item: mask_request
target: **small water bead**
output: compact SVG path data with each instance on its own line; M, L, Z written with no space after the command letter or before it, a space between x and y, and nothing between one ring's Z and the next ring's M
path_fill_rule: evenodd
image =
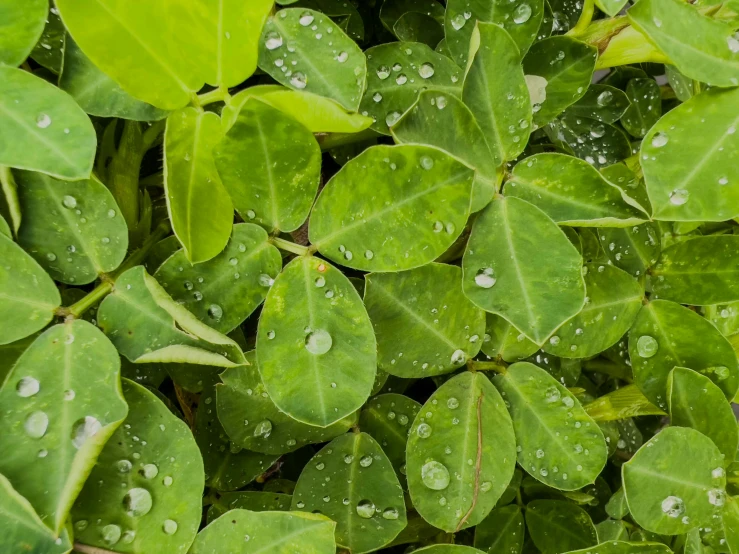
M397 509L393 508L388 508L383 511L382 516L384 519L389 520L397 520L399 517L399 512Z
M366 250L364 254L364 257L368 260L369 260L373 259L374 255L374 252L370 250Z
M46 413L42 411L34 411L28 415L24 423L24 428L28 436L35 439L42 438L48 429L49 419Z
M446 96L440 95L436 97L435 102L437 109L442 110L447 106L448 101Z
M672 518L676 518L683 514L685 510L684 502L681 498L674 496L668 496L661 502L661 509L667 516Z
M450 397L447 402L447 407L450 409L455 409L459 407L459 403L458 399L454 397Z
M609 90L605 90L598 95L596 101L599 107L603 107L610 103L613 97L613 93Z
M260 274L258 280L260 286L267 287L271 287L274 283L274 279L270 276L266 274Z
M550 337L549 341L551 345L556 346L561 343L561 338L555 335L551 337Z
M382 101L383 97L381 93L380 92L376 92L372 97L374 102L378 103Z
M53 262L54 261L58 258L57 257L54 253L48 253L46 256L48 260Z
M217 304L211 304L208 309L208 316L217 321L221 319L223 315L223 309Z
M420 160L420 164L422 168L426 170L430 170L434 167L434 163L433 159L427 156L422 156ZM436 222L437 224L441 226L441 222Z
M162 482L165 487L167 487L171 486L173 482L173 478L170 476L165 476Z
M147 514L151 510L153 503L151 495L146 489L138 487L129 490L123 498L123 505L128 515L135 517L140 517Z
M112 219L113 218L116 216L116 211L112 209L109 209L107 212L107 217Z
M89 522L86 520L78 520L78 521L74 523L74 528L78 531L84 531L89 526Z
M661 132L657 132L653 137L651 141L651 145L656 148L660 148L664 146L668 143L668 136Z
M114 545L118 543L122 534L121 529L118 525L113 524L109 524L102 528L102 539L106 544L110 546Z
M334 292L333 290L328 290L325 292L325 296L328 300L329 299L333 298L335 293Z
M727 177L721 177L718 181L719 185L727 185L728 183L729 182Z
M42 113L37 116L36 123L36 125L40 128L44 129L50 126L52 122L52 121L49 115Z
M132 463L126 459L122 459L116 462L115 466L118 472L123 474L131 472L132 467Z
M99 432L102 428L101 424L94 416L86 416L75 423L72 430L71 437L73 445L78 449L82 447L86 440Z
M77 204L77 201L75 197L69 195L65 195L62 199L62 203L65 208L72 209L76 208Z
M739 33L736 34L727 38L727 42L729 49L732 53L739 53Z
M524 3L517 6L513 13L513 19L516 24L522 24L528 21L532 14L532 8L528 4Z
M443 490L447 488L450 482L450 475L448 469L444 465L434 460L427 462L422 466L421 473L422 480L425 486L433 490Z
M395 78L396 84L401 85L405 84L407 81L408 80L406 75L401 73Z
M318 471L322 471L325 467L325 464L322 462L320 462L315 465L317 466L315 466Z
M290 79L290 84L297 89L305 89L307 85L307 77L304 73L300 72L295 72Z
M421 438L429 438L432 433L432 429L430 425L426 423L422 423L418 425L416 431L417 435Z
M274 339L275 335L275 331L274 330L270 330L269 332L268 330L266 337L270 340Z
M452 18L451 21L451 25L453 29L458 31L459 30L465 26L467 20L462 14L458 14Z
M364 455L360 460L360 466L366 468L372 465L373 461L373 460L372 456L368 455Z
M708 491L708 497L709 503L715 506L720 507L725 504L725 497L726 495L724 490L716 488L717 489L712 489Z
M399 424L404 426L407 425L409 420L408 416L401 414L402 415L398 416L398 422Z
M552 385L546 390L545 395L545 399L547 403L553 403L559 401L561 397L561 393L558 387Z
M40 458L45 458L48 454L48 450L44 449L40 449L37 455Z
M354 458L354 456L350 454L346 454L343 459L346 464L350 464L353 462Z
M151 479L155 478L158 474L158 467L154 464L146 464L138 471L142 476L147 479Z
M385 120L388 127L392 126L400 119L401 115L399 112L395 111L388 113Z
M380 80L384 80L388 78L390 74L390 68L387 66L383 65L378 68L376 72L377 75Z
M330 350L332 346L332 337L328 332L322 329L318 329L308 333L305 339L305 348L311 353L315 355L320 355L324 354Z
M725 477L725 472L723 468L722 467L718 467L713 470L712 471L712 478L717 479L721 479Z
M465 352L460 349L453 351L450 362L455 365L464 363L467 357Z
M32 377L27 376L22 378L17 382L16 389L17 394L21 397L30 397L38 393L40 389L40 384L38 380Z
M178 528L178 524L174 520L168 519L164 521L162 528L164 532L168 535L172 535L176 532Z
M299 501L296 503L296 507L299 509L301 509L305 507L305 503L303 501Z
M682 189L676 189L670 193L669 197L670 203L677 206L685 204L689 198L689 191Z
M283 45L283 39L276 31L270 31L266 36L265 46L269 50L275 50Z
M573 398L569 396L566 396L562 398L562 402L567 408L571 408L574 406L574 402ZM576 426L580 426L578 421Z
M357 504L356 511L359 516L365 519L370 519L374 516L376 509L375 505L372 501L368 500L362 500Z
M642 335L637 341L637 351L639 355L643 358L650 358L654 356L657 352L659 347L658 343L656 339L648 335Z
M303 26L308 26L312 24L314 20L314 17L312 13L308 11L302 13L299 19L299 23Z
M123 533L121 540L122 543L127 544L131 544L135 539L136 535L135 531L131 530L128 530Z
M605 132L605 127L603 124L597 123L599 124L593 124L591 127L590 131L590 135L594 138L600 138L604 136Z
M336 60L340 63L344 63L348 60L349 54L345 51L341 51L336 58Z
M418 70L419 75L424 79L427 79L433 76L435 71L434 66L430 63L426 62L421 65Z
M257 438L263 438L267 439L271 434L273 428L272 421L265 419L257 424L253 432L253 436Z
M494 276L494 270L489 267L478 269L474 279L476 285L484 289L488 289L494 286L497 280Z

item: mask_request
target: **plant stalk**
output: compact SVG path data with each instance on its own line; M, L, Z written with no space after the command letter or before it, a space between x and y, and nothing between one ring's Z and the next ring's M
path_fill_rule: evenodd
M203 94L197 95L197 100L200 107L213 103L222 101L228 103L231 97L227 88L218 88Z
M594 13L594 0L585 0L582 12L575 26L566 33L566 35L576 38L584 34L591 23Z
M285 251L295 254L299 256L307 256L312 254L314 250L310 247L305 246L294 243L278 237L271 237L270 242L278 248Z

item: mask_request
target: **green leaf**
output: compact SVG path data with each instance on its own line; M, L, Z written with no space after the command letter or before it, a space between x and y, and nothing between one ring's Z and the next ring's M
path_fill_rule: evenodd
M520 362L510 366L505 374L497 375L493 381L505 399L511 415L518 445L518 461L522 468L539 481L558 490L574 491L594 482L606 463L607 449L603 434L598 426L584 410L577 399L563 386L541 368L526 362Z
M379 444L367 433L349 433L338 437L329 443L310 460L301 473L293 494L292 509L321 513L336 521L336 540L338 545L358 554L376 550L392 541L406 525L406 510L402 489L390 461L385 455ZM332 479L328 482L324 479L328 476Z
M115 270L125 258L128 245L128 228L110 191L96 178L77 181L60 181L39 173L16 171L20 204L24 217L18 236L19 243L58 282L81 285L93 282L100 275Z
M596 6L602 11L608 15L612 17L616 16L625 7L629 0L596 0Z
M3 526L3 533L0 537L0 548L7 552L41 552L51 554L64 554L70 552L72 546L68 533L65 528L59 537L50 531L36 513L30 503L14 489L6 477L0 475L0 520Z
M628 505L627 505L623 488L621 486L608 501L605 507L605 510L610 517L617 519L622 519L628 515Z
M446 102L441 109L437 103L440 94L434 90L421 91L417 100L390 130L397 143L422 144L439 148L451 154L470 167L476 169L472 190L471 211L478 211L488 204L499 187L499 174L498 165L485 141L485 137L473 114L461 100L454 96L443 96Z
M118 117L126 119L141 121L150 121L166 118L167 112L154 107L131 96L125 91L112 79L95 66L76 44L70 35L65 38L64 60L59 80L59 87L71 95L86 113L102 117Z
M258 97L246 101L233 125L216 148L214 153L215 163L225 188L232 199L236 210L244 220L260 224L271 232L281 231L290 232L300 227L308 216L317 191L321 175L321 153L318 144L309 130L291 117L263 102ZM248 179L249 187L243 186Z
M604 251L613 265L640 279L644 278L649 268L656 263L660 255L661 247L659 230L656 224L649 222L628 229L618 228L601 228L597 230Z
M601 169L613 164L620 162L631 156L632 150L628 136L618 127L589 118L574 115L565 111L560 116L549 123L544 129L551 141L565 151L571 151L577 157L584 160L596 168Z
M721 221L739 216L739 194L736 186L739 180L734 169L734 161L739 152L739 136L736 132L739 125L739 87L724 91L716 89L703 92L666 114L647 134L642 142L640 159L655 219L674 221ZM696 135L700 137L700 142L695 140Z
M722 513L722 518L723 528L725 535L726 543L731 553L739 551L739 502L733 497L727 497L726 504ZM687 550L685 554L690 554Z
M365 26L363 22L362 17L357 8L353 4L339 0L300 0L297 2L280 0L280 5L295 4L298 6L305 7L324 13L330 17L354 40L358 42L364 41L365 37Z
M246 357L250 365L246 365L228 369L220 376L223 383L216 386L218 417L225 431L234 444L252 451L268 454L283 454L291 452L306 445L325 442L348 431L357 421L357 414L351 414L326 428L310 426L295 420L279 410L269 396L258 372L255 353L251 352Z
M244 321L265 299L271 283L283 266L280 252L269 242L267 233L257 225L245 223L233 225L233 232L225 249L213 259L196 265L190 265L183 250L179 250L167 259L154 274L155 278L175 301L180 303L200 320L220 332L228 333Z
M624 386L602 396L583 406L587 414L595 420L601 422L622 420L626 418L647 415L667 415L664 411L653 405L634 384Z
M435 0L388 0L382 4L379 14L380 21L388 31L393 32L398 22L408 14L417 14L424 15L438 23L443 25L445 13L444 6ZM402 37L398 37L402 41Z
M675 244L663 251L658 263L651 271L654 292L656 297L692 305L706 305L731 302L739 299L739 284L736 277L739 273L739 237L731 235L716 235L692 238Z
M595 546L598 541L596 530L589 515L580 507L572 503L556 500L534 500L527 505L526 514L526 523L533 542L543 554L556 554L583 548L584 549Z
M419 145L383 146L369 148L342 167L327 184L319 196L310 218L309 237L311 243L326 257L345 266L366 271L396 271L415 268L432 261L450 247L463 230L469 213L473 171L438 149Z
M646 530L665 535L682 534L696 527L711 526L713 521L720 513L725 501L725 474L723 468L723 456L710 439L693 429L676 427L670 427L663 430L648 442L623 466L622 473L625 493L631 515L635 522Z
M739 386L739 362L731 345L712 324L688 308L663 300L655 300L643 306L629 333L629 351L635 383L649 400L661 408L667 408L666 389L669 372L676 366L685 367L702 373L712 380L724 393L727 399L733 398ZM700 349L693 346L700 345Z
M501 396L484 374L464 372L449 380L436 390L420 411L411 428L407 448L407 474L409 490L414 507L423 518L432 525L448 532L455 532L478 524L488 515L512 478L515 465L515 439L512 425Z
M533 106L533 123L535 128L542 127L567 108L582 98L591 81L597 56L596 48L569 37L555 36L536 42L523 59L523 67Z
M672 550L667 546L663 544L654 542L635 542L612 541L606 542L580 550L569 552L565 554L672 554Z
M9 238L12 239L12 233L10 228L8 224L4 218L0 214L0 233Z
M398 42L378 45L367 50L368 67L367 72L367 86L360 107L361 113L375 119L371 129L384 134L390 134L390 129L414 103L423 89L431 88L437 91L437 106L440 97L441 106L445 106L450 96L461 97L463 74L462 70L448 58L434 51L425 44L414 42Z
M726 464L734 459L739 441L736 418L731 406L720 389L705 376L686 368L676 367L668 376L667 396L670 409L671 425L695 429L711 439L725 457Z
M455 62L463 67L467 64L470 44L474 31L477 22L491 23L499 25L508 32L523 56L536 38L544 13L544 0L520 0L512 2L504 2L500 0L448 0L445 17L445 30L447 46Z
M14 0L3 0L0 4L1 21L0 26L0 65L19 66L28 56L42 33L46 20L48 9L48 0L35 0L19 3Z
M497 24L478 22L472 37L475 52L464 80L463 99L480 125L496 166L514 159L523 152L530 134L532 118L532 110L526 82L521 65L519 49L508 33Z
M593 264L589 264L584 267L587 271L584 277L587 297L586 304L580 312L557 329L542 348L546 352L564 358L587 358L596 355L617 343L630 328L641 308L644 297L644 291L641 285L625 272L615 267Z
M647 132L662 116L661 93L659 86L654 79L631 79L626 89L626 93L631 103L621 118L622 126L633 136L639 138L644 136Z
M285 494L262 491L241 491L237 492L229 492L221 494L217 501L209 508L207 516L210 523L228 511L234 509L242 509L251 510L256 512L273 511L289 511L292 498L292 494Z
M195 537L201 517L201 499L203 488L203 467L202 458L188 426L178 418L153 394L145 388L130 381L123 380L123 393L129 406L129 415L104 447L72 511L76 541L105 549L114 548L118 552L142 554L158 550L175 553L185 553Z
M53 327L38 337L20 357L0 390L0 402L3 406L0 423L4 431L0 436L0 447L5 454L0 461L0 472L7 477L19 493L28 499L44 522L57 535L61 532L70 509L102 448L125 417L128 409L120 391L119 377L120 361L114 347L97 328L82 320L74 320Z
M278 408L294 419L307 424L325 428L359 409L368 398L374 382L377 364L375 338L369 318L360 298L350 281L337 269L322 260L312 257L298 257L287 265L275 281L268 294L259 322L256 347L259 371L268 394ZM311 395L306 395L306 383L310 383Z
M187 554L221 554L225 552L240 552L244 554L268 553L273 554L293 554L297 552L304 554L334 554L336 550L334 539L335 523L323 515L294 512L254 512L238 509L226 513L203 529L198 535Z
M548 216L538 208L520 199L497 197L482 213L474 223L463 261L463 290L470 300L487 311L501 315L534 342L540 344L562 323L579 312L583 306L585 294L584 283L581 270L582 258L564 234Z
M348 110L357 112L364 89L367 66L365 55L354 41L345 34L343 30L328 17L316 11L302 8L289 8L280 10L265 22L259 48L259 67L281 84L299 90L305 90L334 100Z
M465 297L461 287L462 272L458 267L433 263L410 271L382 274L371 274L366 276L365 304L377 338L378 346L378 368L403 378L424 377L446 373L463 365L477 354L483 339L485 324L485 314Z
M210 260L223 250L231 233L233 222L233 205L226 189L221 182L213 158L213 149L222 137L221 122L218 116L210 112L203 112L193 108L184 108L168 116L164 142L164 179L168 210L173 229L184 248L188 259L192 264ZM208 205L208 212L201 212L200 207Z
M538 350L539 346L528 338L505 319L497 314L486 313L486 328L481 351L490 358L499 358L507 362L519 361L532 355Z
M184 307L172 299L155 279L148 275L142 266L137 266L123 273L116 281L115 290L102 301L97 314L99 325L108 336L122 355L134 363L176 362L225 367L244 364L245 360L241 349L233 340L203 324Z
M38 263L19 246L4 235L0 235L0 259L4 261L0 268L0 318L0 344L8 344L32 334L46 326L52 320L55 310L61 305L61 297L53 282Z
M732 47L731 39L734 32L733 28L721 21L715 20L702 14L693 6L677 0L641 0L626 12L630 22L643 33L666 55L681 72L691 78L717 86L729 87L739 85L739 49Z
M9 67L0 67L0 140L5 145L0 154L0 165L42 172L63 179L75 180L90 177L96 145L95 131L89 119L69 95L41 79L23 70Z
M595 84L590 86L582 97L563 112L569 116L583 117L600 121L604 123L612 124L619 120L629 106L630 101L624 92L612 86L599 84Z
M436 544L413 551L420 554L481 554L480 550L468 546L443 544Z
M221 115L224 127L227 131L234 124L243 105L251 98L257 98L262 102L271 106L290 116L314 133L354 133L368 128L372 123L371 118L355 113L348 112L335 101L303 90L292 90L276 85L257 85L246 89L233 96L228 104L224 107Z
M502 553L511 554L521 554L524 540L524 520L520 506L512 505L494 509L475 529L474 546L479 549L490 554Z
M46 23L40 38L31 52L30 57L41 66L47 69L56 76L61 72L66 31L59 15L59 11L54 8L54 2L49 2L47 6L48 10L46 19Z
M647 216L627 202L621 190L607 181L589 163L567 155L555 153L542 153L529 157L516 164L509 180L504 187L507 196L514 196L537 206L556 222L563 225L586 226L628 227L643 222Z

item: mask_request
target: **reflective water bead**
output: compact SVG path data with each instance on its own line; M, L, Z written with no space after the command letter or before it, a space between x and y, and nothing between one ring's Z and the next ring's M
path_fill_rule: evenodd
M129 490L123 498L123 505L128 515L134 517L139 517L145 515L151 510L153 503L151 495L146 489L138 487Z
M362 500L357 504L356 511L359 516L365 519L371 519L375 513L376 509L375 505L372 501L368 500Z
M38 393L40 389L40 384L38 380L32 377L27 376L22 378L17 382L16 386L16 390L17 394L21 397L30 397Z
M474 279L476 285L482 288L488 289L495 285L497 280L494 276L494 271L491 267L486 267L478 270L476 274Z
M330 350L332 346L332 337L328 332L322 329L318 329L308 333L305 339L305 348L311 353L315 355L320 355L324 354Z
M28 436L35 439L42 438L45 434L48 428L49 423L49 419L46 413L42 411L34 411L27 416L24 424L24 428Z
M639 355L643 358L650 358L654 356L658 351L659 345L656 339L648 335L642 335L637 341L637 351Z
M448 487L450 480L450 475L448 469L444 465L439 462L432 460L424 464L421 469L421 475L424 485L430 489L435 490L443 490Z

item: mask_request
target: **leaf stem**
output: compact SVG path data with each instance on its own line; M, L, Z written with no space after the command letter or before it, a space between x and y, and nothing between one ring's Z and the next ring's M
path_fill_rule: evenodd
M299 256L306 256L310 255L314 252L313 248L297 244L278 237L273 237L269 240L273 245L282 250L295 254Z
M198 102L201 107L209 104L222 101L228 103L231 97L227 89L222 87L218 88L203 94L197 95Z
M489 361L469 360L467 363L468 368L472 371L493 371L497 373L503 374L507 372L507 365L501 362L493 361Z
M594 0L585 0L582 12L575 26L566 33L566 35L576 38L584 34L591 22L594 14Z

